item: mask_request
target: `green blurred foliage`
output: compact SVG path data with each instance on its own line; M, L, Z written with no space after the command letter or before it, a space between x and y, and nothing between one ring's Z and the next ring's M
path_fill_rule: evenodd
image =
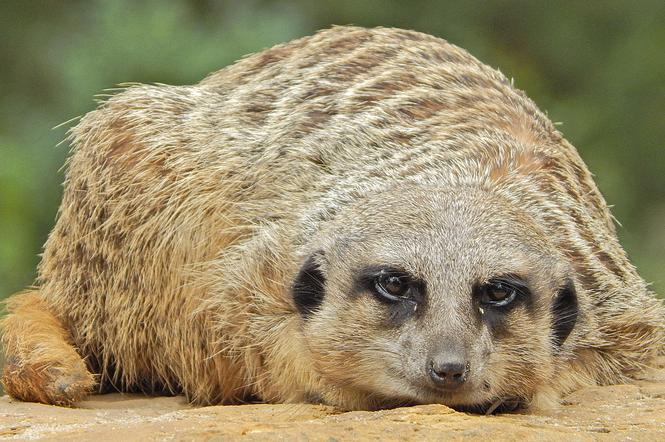
M301 1L159 1L121 0L47 1L26 0L0 2L0 298L31 284L40 250L55 219L61 193L62 169L67 153L67 143L55 147L66 135L67 126L51 129L96 107L92 96L127 81L189 84L249 53L336 24L397 26L435 34L465 48L486 63L500 69L543 108L578 149L590 167L622 227L618 231L636 266L657 292L665 295L665 145L665 3L661 0L564 2L534 1L381 1L377 0Z

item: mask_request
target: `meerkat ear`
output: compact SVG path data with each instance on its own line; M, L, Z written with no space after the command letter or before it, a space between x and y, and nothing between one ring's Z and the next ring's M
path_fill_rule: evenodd
M324 253L323 250L312 254L305 262L300 269L296 277L292 287L292 295L296 306L301 315L306 318L312 314L319 306L323 300L325 289L325 278L320 266L320 260Z
M574 284L572 280L568 280L564 287L560 289L552 304L553 322L553 332L554 342L557 347L560 347L572 331L576 323L578 315L578 307L577 296Z

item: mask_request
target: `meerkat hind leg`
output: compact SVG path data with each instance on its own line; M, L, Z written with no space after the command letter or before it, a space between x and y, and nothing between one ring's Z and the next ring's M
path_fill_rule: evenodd
M95 378L88 370L85 363L70 342L69 336L62 324L50 311L38 291L29 291L12 296L6 302L8 315L0 321L0 331L6 359L1 381L9 395L19 400L69 406L85 397L96 386Z

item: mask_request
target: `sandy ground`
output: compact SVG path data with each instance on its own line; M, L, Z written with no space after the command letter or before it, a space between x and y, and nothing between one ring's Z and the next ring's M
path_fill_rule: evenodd
M76 441L227 440L231 439L327 441L356 440L531 440L560 442L570 440L642 440L665 441L665 358L659 368L633 384L587 388L571 394L560 409L546 414L506 414L494 416L483 416L460 413L438 404L372 412L341 412L330 407L310 405L261 405L221 406L194 408L187 405L181 397L149 397L125 394L94 396L72 409L13 401L6 396L0 398L0 440L59 440Z

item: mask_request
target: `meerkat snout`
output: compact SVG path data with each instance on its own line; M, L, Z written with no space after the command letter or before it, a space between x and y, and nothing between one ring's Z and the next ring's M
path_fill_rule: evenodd
M466 358L465 353L453 352L443 352L429 359L428 366L428 375L435 386L447 390L454 390L460 387L466 382L470 367L470 363Z

